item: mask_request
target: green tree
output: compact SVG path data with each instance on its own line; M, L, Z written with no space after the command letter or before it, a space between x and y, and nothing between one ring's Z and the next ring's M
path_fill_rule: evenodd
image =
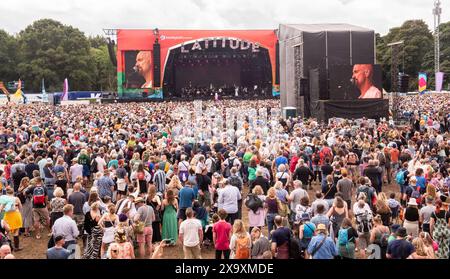
M107 44L107 39L101 36L97 35L95 36L89 36L88 39L91 47L97 49Z
M440 71L444 72L444 76L443 89L448 91L450 80L450 22L447 22L440 25ZM427 71L429 79L428 87L434 90L435 88L435 77L434 50L434 46L425 56L422 67L426 73Z
M417 90L417 82L418 72L423 71L422 65L427 57L426 54L433 50L433 39L432 34L427 25L423 20L408 20L399 27L392 28L387 35L380 37L377 41L378 58L383 70L385 79L384 87L387 91L391 90L391 78L390 74L391 68L391 48L386 45L390 43L403 40L404 44L399 47L399 71L403 71L410 76L410 90Z
M17 42L16 38L10 35L6 32L4 30L0 30L0 81L6 82L19 79L16 71L17 63L17 57L16 52L17 46Z
M77 29L63 24L54 20L48 19L41 19L28 26L25 30L21 31L18 36L19 54L19 60L21 61L17 67L22 79L25 80L26 89L30 91L39 92L40 90L41 79L44 77L48 91L61 91L64 78L68 78L70 90L89 90L93 81L94 64L91 58L90 51L90 44L84 33Z
M95 79L93 83L92 89L99 91L117 91L117 86L116 69L112 64L109 57L108 49L106 43L98 48L91 48L91 55L93 60L95 64L95 74L94 72Z

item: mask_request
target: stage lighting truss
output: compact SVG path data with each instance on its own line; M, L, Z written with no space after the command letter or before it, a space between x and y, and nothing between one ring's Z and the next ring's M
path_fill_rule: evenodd
M116 41L117 35L117 29L105 28L104 27L103 31L105 35L106 37L107 35L108 40L114 42Z

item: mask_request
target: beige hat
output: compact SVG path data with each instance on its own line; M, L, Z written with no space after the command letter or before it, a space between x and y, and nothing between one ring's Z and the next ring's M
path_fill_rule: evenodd
M318 231L322 231L327 232L327 228L326 228L325 224L318 224L317 228L315 229Z
M410 198L409 203L408 201L408 205L417 206L418 206L417 202L415 198Z

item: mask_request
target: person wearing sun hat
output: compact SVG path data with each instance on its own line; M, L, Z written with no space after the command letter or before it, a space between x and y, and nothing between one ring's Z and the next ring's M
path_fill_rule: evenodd
M316 231L316 235L312 237L311 241L308 246L307 252L311 257L313 259L332 259L338 255L338 251L334 242L328 235L327 227L323 224L318 224Z
M143 224L143 229L142 233L137 233L135 234L137 242L139 246L139 254L141 258L144 258L146 253L151 257L152 247L152 236L153 234L152 223L155 219L154 209L150 206L146 205L144 198L140 197L137 197L134 202L136 205L137 211L133 218L135 223L136 224L140 222ZM144 248L147 244L147 250Z
M412 235L414 238L418 236L419 232L419 213L418 206L417 202L415 198L410 198L409 201L405 210L404 219L404 223L403 225L407 231L407 235Z

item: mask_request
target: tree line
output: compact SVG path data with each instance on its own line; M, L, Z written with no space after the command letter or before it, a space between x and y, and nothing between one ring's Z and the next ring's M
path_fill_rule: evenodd
M410 91L418 91L418 72L425 72L428 76L428 88L434 90L435 86L434 43L433 33L429 30L429 26L422 20L407 20L399 27L391 28L389 32L384 36L376 35L377 61L382 66L383 78L383 86L387 91L391 91L391 48L387 44L404 40L404 44L399 46L398 63L399 61L399 72L403 72L410 76L409 87ZM440 71L445 73L444 78L443 89L448 89L450 78L450 21L440 25Z
M87 36L78 29L51 19L42 19L34 22L16 35L8 34L5 30L0 30L0 80L5 82L15 80L20 77L25 82L25 92L41 92L41 80L44 78L47 92L62 91L63 80L68 77L70 90L117 91L116 69L112 64L109 57L106 39L100 36ZM377 63L382 65L383 77L383 86L387 91L391 91L391 48L387 46L389 43L403 40L404 44L399 48L399 71L410 75L410 91L417 90L417 80L418 72L426 72L429 77L429 88L434 88L434 42L433 35L428 26L423 20L408 20L399 27L393 27L384 37L376 33ZM444 88L447 89L450 79L450 26L450 22L441 24L441 71L445 73Z
M62 91L64 78L68 78L70 90L117 91L116 71L109 58L106 39L100 36L88 37L78 29L51 19L41 19L31 24L14 36L9 34L3 30L0 30L0 81L6 82L20 79L24 81L26 92L41 92L41 80L44 79L47 92Z

